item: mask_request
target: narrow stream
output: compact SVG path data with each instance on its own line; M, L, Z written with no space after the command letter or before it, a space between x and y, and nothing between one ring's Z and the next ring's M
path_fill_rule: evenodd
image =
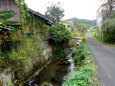
M69 75L74 73L76 69L73 58L72 57L72 53L74 52L75 48L72 48L67 51L68 53L67 57L60 60L61 61L56 61L49 64L47 69L39 73L41 74L38 75L25 86L60 86L67 80Z
M75 48L71 48L73 49L70 49L67 56L68 60L70 63L70 64L67 70L68 71L67 74L62 78L66 81L71 74L75 73L76 69L76 68L73 57L72 56L72 55L75 50Z

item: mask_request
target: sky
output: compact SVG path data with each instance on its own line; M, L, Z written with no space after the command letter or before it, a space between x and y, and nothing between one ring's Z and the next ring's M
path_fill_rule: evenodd
M97 0L25 0L26 4L27 2L28 7L43 14L45 13L47 6L48 6L52 3L56 4L56 3L60 2L61 4L61 8L63 8L65 12L64 13L65 15L63 19L69 19L75 17L81 19L88 19L92 20L96 18L97 3Z

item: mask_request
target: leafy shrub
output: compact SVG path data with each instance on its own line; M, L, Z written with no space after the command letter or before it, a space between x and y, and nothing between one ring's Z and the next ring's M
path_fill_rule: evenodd
M87 54L87 50L88 50L86 47L86 43L82 42L79 46L77 50L76 48L76 50L73 55L73 56L75 60L75 64L78 64L76 65L81 66L83 61L85 58Z
M71 76L63 86L93 86L95 85L90 85L89 79L91 76L95 76L96 75L95 71L93 71L91 67L87 66L83 67L78 71Z
M51 40L54 41L52 42L56 44L61 43L68 41L71 37L71 33L63 26L59 25L55 25L51 30Z
M61 48L57 46L55 48L54 46L55 56L53 56L53 60L60 60L58 59L62 58L66 57L67 53L66 55L66 51Z
M107 19L103 21L103 32L108 34L112 34L115 33L115 18L111 19Z
M115 34L103 34L103 41L109 43L114 43L115 41Z
M54 60L57 60L61 58L66 56L65 47L67 47L67 44L69 43L67 43L71 37L71 34L64 26L60 25L56 25L52 28L51 29L51 38L50 42L53 46L53 51L55 55L53 57Z
M111 19L107 19L103 21L103 41L106 42L115 42L115 34L114 36L115 30L115 18Z
M77 72L73 73L75 74L70 75L67 81L68 82L66 82L61 86L101 86L99 82L99 80L98 82L96 75L97 77L97 74L94 67L96 67L94 65L94 61L90 51L86 43L87 42L82 42L82 43L79 47L74 54L74 57L77 62L80 62L76 64L80 64L81 65L77 65ZM83 56L85 57L84 60L80 58Z

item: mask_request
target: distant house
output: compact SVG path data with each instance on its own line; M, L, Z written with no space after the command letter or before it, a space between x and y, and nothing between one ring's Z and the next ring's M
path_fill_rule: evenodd
M8 18L7 20L18 22L18 23L15 23L15 25L20 25L22 23L19 23L20 21L21 20L20 15L20 8L15 2L15 0L0 0L0 12L1 10L0 15L5 15L9 13L7 12L5 13L5 11L12 11L14 12L12 17ZM4 19L0 19L0 22L4 22L5 20ZM3 10L4 12L2 12Z
M71 26L70 24L62 23L58 23L61 25L67 28L68 30L68 31L72 32L72 31L74 27L71 23Z
M102 20L104 20L108 18L109 18L110 13L109 15L110 10L115 10L115 0L98 0L98 4L97 17L97 24L100 29L102 28Z

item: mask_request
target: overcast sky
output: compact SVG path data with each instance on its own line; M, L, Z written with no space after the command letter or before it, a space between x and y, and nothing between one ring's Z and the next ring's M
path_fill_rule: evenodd
M44 11L45 13L47 7L51 2L56 3L60 2L61 3L61 7L65 10L65 15L64 19L68 19L74 17L76 17L82 19L89 19L91 20L96 18L97 3L97 0L25 0L29 8L34 9L32 10L38 11L43 14L44 14Z

